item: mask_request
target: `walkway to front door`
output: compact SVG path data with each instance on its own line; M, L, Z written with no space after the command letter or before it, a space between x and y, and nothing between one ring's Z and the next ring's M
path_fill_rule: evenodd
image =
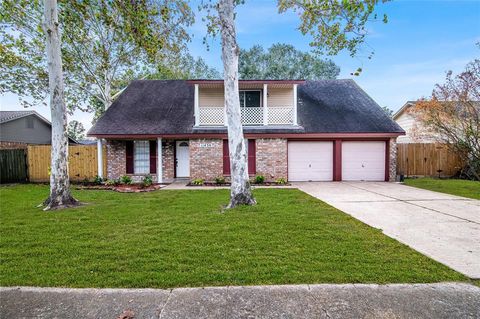
M301 190L339 209L361 221L373 227L381 229L385 234L442 263L472 278L480 278L480 201L416 188L394 183L374 182L301 182L293 184Z

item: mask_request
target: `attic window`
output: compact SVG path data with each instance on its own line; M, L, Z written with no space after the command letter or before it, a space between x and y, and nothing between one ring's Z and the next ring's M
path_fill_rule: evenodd
M28 117L24 120L26 120L25 124L26 122L26 128L31 129L35 128L34 127L34 118L30 116L31 117Z

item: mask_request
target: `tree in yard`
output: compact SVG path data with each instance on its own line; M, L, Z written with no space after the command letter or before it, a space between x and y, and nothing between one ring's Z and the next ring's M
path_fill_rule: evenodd
M265 52L261 45L256 45L248 50L241 49L239 56L239 75L240 79L269 79L273 80L290 79L303 79L307 80L334 79L338 76L340 69L333 61L322 59L312 53L299 51L292 45L278 43L273 45Z
M480 180L480 60L476 59L468 64L465 71L455 76L449 70L444 84L437 84L430 98L418 101L409 111L421 125L417 126L413 134L418 135L426 134L435 137L439 142L444 143L462 158L466 166L463 172L468 178Z
M85 129L82 123L78 121L74 120L73 120L68 123L68 125L67 132L68 136L74 140L78 141L85 138Z
M190 38L185 28L193 22L193 14L186 0L121 1L117 0L75 0L59 2L58 7L63 37L62 45L63 65L65 77L65 96L68 109L80 108L84 111L95 113L97 117L110 105L120 90L133 79L146 77L151 73L155 73L161 67L170 67L163 61L170 56L180 56ZM45 46L40 26L43 9L40 0L3 0L0 5L1 16L0 21L0 93L8 91L16 94L23 99L25 106L44 101L48 94L47 67L44 52Z
M240 50L236 40L235 17L235 7L245 1L242 0L219 0L204 5L208 13L206 19L209 34L214 36L220 33L222 46L222 57L224 69L224 80L225 100L231 169L231 192L229 208L239 205L251 205L255 203L248 178L246 151L240 114L238 75L238 62ZM319 0L314 2L310 0L278 0L277 3L280 14L289 10L297 12L300 18L299 30L304 35L308 34L313 39L310 44L317 53L327 53L333 55L344 49L348 50L351 56L357 55L359 47L364 41L367 34L366 23L370 20L376 20L375 8L378 3L387 1L371 0L337 1ZM387 22L386 16L383 16L383 21Z
M44 204L46 210L72 206L77 204L77 202L70 193L68 167L67 163L68 155L68 137L65 129L67 122L66 107L64 99L64 91L62 67L61 39L56 0L45 0L44 5L44 30L46 37L46 47L48 71L48 77L52 126L51 159L50 194Z
M392 109L391 109L387 106L383 106L382 108L383 110L387 115L388 116L391 118L392 118L394 113Z

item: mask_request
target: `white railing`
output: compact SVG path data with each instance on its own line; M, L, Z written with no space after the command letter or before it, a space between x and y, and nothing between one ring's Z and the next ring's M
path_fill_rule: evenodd
M294 112L293 107L267 107L267 123L264 123L263 113L265 108L261 107L241 107L241 118L243 125L274 125L292 125L294 121ZM221 126L225 125L225 112L223 107L205 107L201 106L199 109L199 126Z
M222 126L224 125L225 115L224 108L222 107L199 107L199 123L200 125L211 126Z
M263 107L242 107L241 110L241 114L242 124L245 125L263 125Z
M278 107L274 106L276 107L270 107L267 109L268 117L267 115L267 120L269 125L292 125L294 121L294 109L291 107Z

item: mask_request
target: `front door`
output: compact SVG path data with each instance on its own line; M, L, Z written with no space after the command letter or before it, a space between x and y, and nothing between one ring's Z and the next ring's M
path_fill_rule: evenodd
M176 144L176 177L188 177L190 176L189 155L189 146L188 141L177 141Z

